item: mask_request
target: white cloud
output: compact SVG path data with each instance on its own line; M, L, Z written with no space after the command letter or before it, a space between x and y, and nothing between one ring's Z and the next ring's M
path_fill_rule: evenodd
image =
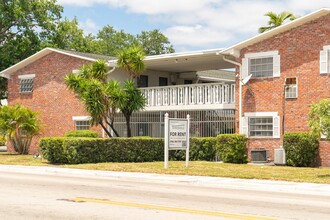
M92 19L88 18L85 21L81 22L79 22L79 27L84 30L84 33L87 34L91 33L95 35L98 31L100 28Z
M231 43L236 43L240 41L256 35L259 27L266 24L268 18L263 15L267 12L272 11L277 13L287 10L301 16L323 7L329 6L329 0L253 0L255 1L247 0L184 0L58 0L61 5L72 5L88 7L95 5L106 5L109 7L122 9L129 13L144 15L154 23L158 23L165 27L162 31L170 40L174 44L175 48L186 48L190 45L196 47L197 44L199 48L217 47L230 46Z

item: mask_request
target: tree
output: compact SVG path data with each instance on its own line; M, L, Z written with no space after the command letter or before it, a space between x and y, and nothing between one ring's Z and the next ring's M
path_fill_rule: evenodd
M277 27L281 25L288 19L292 20L296 19L296 15L295 17L291 12L285 11L284 11L279 14L277 14L273 12L269 12L264 15L269 17L268 26L264 26L259 28L259 33L263 33L264 32L272 29Z
M116 31L112 26L108 25L107 25L101 29L98 33L97 35L98 43L98 49L97 53L105 55L115 56L118 52L119 51L137 44L137 42L136 38L132 35L124 32L124 30Z
M119 51L117 54L117 65L118 67L123 69L124 70L129 74L131 79L135 78L139 78L141 74L146 68L145 64L144 63L145 53L144 53L142 48L140 47L135 46Z
M93 125L100 125L102 127L109 137L113 137L110 132L106 125L109 125L117 137L119 135L113 125L114 115L116 111L116 107L115 103L111 97L117 96L114 92L118 93L119 88L120 87L111 81L107 82L108 72L109 74L109 68L105 61L100 60L87 65L83 66L78 74L71 73L65 76L65 81L68 87L74 91L79 97L82 101L84 105L86 110L92 118L91 123ZM111 119L110 123L108 119Z
M329 139L330 137L330 98L325 98L327 99L321 99L319 102L313 103L310 109L308 117L308 124L311 130L315 133L319 135L322 134L326 135L327 139Z
M143 49L146 55L157 55L161 54L174 53L175 51L172 44L169 42L168 38L157 29L150 31L142 31L141 34L137 35L137 39L140 45Z
M132 113L140 110L144 108L145 104L145 98L142 93L140 89L137 88L135 82L131 80L126 80L124 84L124 86L119 94L118 101L117 99L118 105L118 107L125 117L127 130L127 137L132 137L131 133L130 120Z
M84 36L84 32L83 30L79 28L77 18L75 18L71 21L66 18L63 20L58 22L56 30L49 34L49 35L46 40L45 38L42 47L50 47L71 50L75 50L81 52L93 52L92 45L91 45L94 38L91 34Z
M37 113L34 112L27 108L20 105L16 105L14 106L4 106L0 108L0 133L6 134L8 139L14 148L14 150L20 154L28 154L30 145L33 137L39 134L41 129L41 125L40 121L37 117Z
M48 34L55 30L56 24L60 19L63 8L62 6L56 4L56 0L2 0L0 3L0 71L3 70L33 54L41 49L40 46L41 38L46 38ZM6 79L0 79L0 98L6 98L7 89L6 85L7 83Z

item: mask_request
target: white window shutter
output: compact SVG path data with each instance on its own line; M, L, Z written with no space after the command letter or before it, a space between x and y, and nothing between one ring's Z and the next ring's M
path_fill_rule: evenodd
M273 77L280 77L280 55L274 55L273 58Z
M242 65L241 69L242 68L241 72L242 76L242 79L246 78L248 76L248 72L249 60L248 58L243 58L242 61Z
M328 67L327 69L328 63L328 52L327 50L324 50L320 51L320 74L323 74L328 73Z
M242 117L242 134L246 134L244 135L248 136L248 117Z
M274 116L273 119L273 138L280 138L280 117L278 116Z

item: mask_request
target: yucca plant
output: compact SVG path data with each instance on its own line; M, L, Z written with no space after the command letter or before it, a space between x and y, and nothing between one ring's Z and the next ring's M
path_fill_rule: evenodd
M8 140L11 144L16 152L20 154L28 154L31 143L33 137L39 134L41 130L41 123L37 116L39 113L34 112L28 108L20 105L16 105L12 106L4 106L0 108L0 133L6 134Z

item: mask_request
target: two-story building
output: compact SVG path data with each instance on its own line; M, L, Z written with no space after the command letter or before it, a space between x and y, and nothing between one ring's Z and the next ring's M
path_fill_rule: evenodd
M143 111L134 114L132 118L132 133L136 136L144 136L163 137L163 116L167 112L173 117L184 117L189 113L192 119L191 136L214 136L218 134L236 132L248 135L248 150L250 158L256 153L261 153L265 160L274 160L274 150L281 147L284 132L308 131L307 117L311 104L321 99L330 97L330 9L321 9L225 49L219 49L152 56L146 57L145 61L147 68L137 83L142 89L148 103ZM1 75L9 79L9 106L19 102L39 112L45 126L43 136L61 136L70 129L89 129L89 117L78 98L65 86L63 78L68 73L73 72L84 64L100 59L108 60L110 66L115 66L116 58L76 52L47 48L1 72ZM330 166L330 144L326 141L321 141L319 163L323 166ZM116 119L115 125L121 135L125 136L125 120L119 113ZM110 77L120 81L127 79L128 75L120 70L115 70ZM101 128L92 128L98 130L103 136ZM227 71L236 68L236 73Z
M145 61L147 69L141 76L137 83L146 98L146 105L144 110L134 114L131 118L132 136L143 136L162 137L164 132L164 116L167 112L172 117L185 117L190 113L191 121L191 136L215 136L221 133L235 133L235 75L234 71L218 70L222 68L234 68L234 65L226 62L217 53L219 49L214 50L180 53L146 57ZM92 129L98 131L101 137L106 137L101 127L90 127L90 117L84 108L83 104L73 92L66 87L64 77L67 73L75 72L83 65L100 59L107 60L112 66L115 61L113 57L50 48L46 48L0 73L8 79L8 105L21 104L40 113L40 117L43 124L43 132L40 137L48 137L63 136L66 132L76 129ZM126 126L124 118L119 112L116 117L115 126L121 137L126 135ZM109 74L109 78L122 82L128 78L128 74L122 70L117 69ZM36 152L38 139L35 137L30 153Z
M221 51L221 54L228 56L236 66L236 72L240 75L243 83L236 79L236 101L236 119L240 121L238 128L239 132L248 136L248 152L259 154L261 149L265 149L265 154L272 160L274 156L274 150L282 145L284 132L308 131L308 113L312 103L316 102L323 98L330 98L330 9L322 9L283 25ZM330 166L330 146L328 142L321 142L319 162L324 166Z

